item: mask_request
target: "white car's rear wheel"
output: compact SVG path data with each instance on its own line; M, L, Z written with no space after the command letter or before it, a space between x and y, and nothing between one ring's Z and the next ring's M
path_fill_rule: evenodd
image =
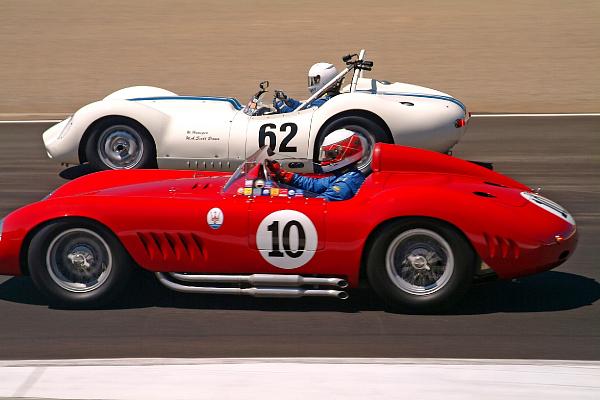
M347 116L335 120L326 125L324 129L317 146L315 146L314 162L318 164L319 149L326 136L336 130L341 129L348 129L364 137L367 140L368 148L363 158L357 164L358 169L365 173L369 173L372 156L372 149L375 144L379 142L388 143L389 139L385 129L372 120L361 116Z
M134 121L122 118L116 118L104 122L97 127L91 135L87 142L85 150L87 159L94 170L119 169L128 169L151 168L156 167L156 160L154 144L149 134L145 128Z

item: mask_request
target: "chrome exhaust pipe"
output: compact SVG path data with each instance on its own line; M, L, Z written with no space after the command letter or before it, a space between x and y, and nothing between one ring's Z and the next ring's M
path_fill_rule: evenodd
M232 288L208 287L186 286L169 280L164 273L156 273L159 282L169 289L180 292L187 293L212 294L247 295L255 297L269 297L288 298L311 297L334 297L340 299L347 299L349 296L347 292L335 290L313 289L308 289L284 287L273 287L259 288L255 287L247 288Z
M334 286L341 288L345 288L349 285L346 280L338 278L305 277L298 275L259 274L245 275L224 275L194 274L169 273L170 276L180 281L189 282L216 283L246 283L255 286L287 286L296 287L306 285L311 285Z

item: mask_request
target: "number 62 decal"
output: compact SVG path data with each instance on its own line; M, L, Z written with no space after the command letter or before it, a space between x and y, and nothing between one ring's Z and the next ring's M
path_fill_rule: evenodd
M298 130L298 126L294 123L285 123L280 126L279 131L287 134L280 143L278 153L293 152L297 152L297 146L288 146L289 142L294 138ZM277 140L277 136L274 130L278 127L272 123L268 123L262 125L259 129L258 142L259 140L259 148L266 144L266 139L268 139L269 146L271 150L276 151Z
M307 263L313 256L317 248L318 240L318 235L315 227L312 221L304 214L300 212L292 210L280 210L267 215L261 222L258 227L256 234L256 238L257 246L263 258L269 263L279 268L288 269L298 268Z

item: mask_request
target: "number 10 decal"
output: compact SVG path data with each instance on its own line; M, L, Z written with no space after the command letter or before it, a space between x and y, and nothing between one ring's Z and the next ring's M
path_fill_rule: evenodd
M314 255L318 242L318 235L315 227L311 220L304 214L300 212L292 210L281 210L270 214L263 219L259 225L256 236L257 246L264 259L271 264L279 268L288 269L292 269L300 267L308 262Z
M268 231L272 232L272 248L274 249L267 254L271 257L283 257L286 255L292 258L297 258L301 256L305 248L305 234L304 229L298 221L294 220L288 222L283 229L282 235L283 239L283 246L285 254L279 250L279 221L275 220L267 228ZM290 240L291 228L293 227L297 228L298 240L298 247L297 251L291 250Z

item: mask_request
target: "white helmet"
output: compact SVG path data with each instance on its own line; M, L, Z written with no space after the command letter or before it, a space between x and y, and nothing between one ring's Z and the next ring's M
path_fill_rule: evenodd
M338 129L326 136L320 148L319 163L324 172L332 172L357 162L361 160L368 148L367 140L362 136L347 129Z
M337 70L333 64L320 62L315 64L309 69L308 76L308 89L311 95L313 94L330 82L337 74Z

